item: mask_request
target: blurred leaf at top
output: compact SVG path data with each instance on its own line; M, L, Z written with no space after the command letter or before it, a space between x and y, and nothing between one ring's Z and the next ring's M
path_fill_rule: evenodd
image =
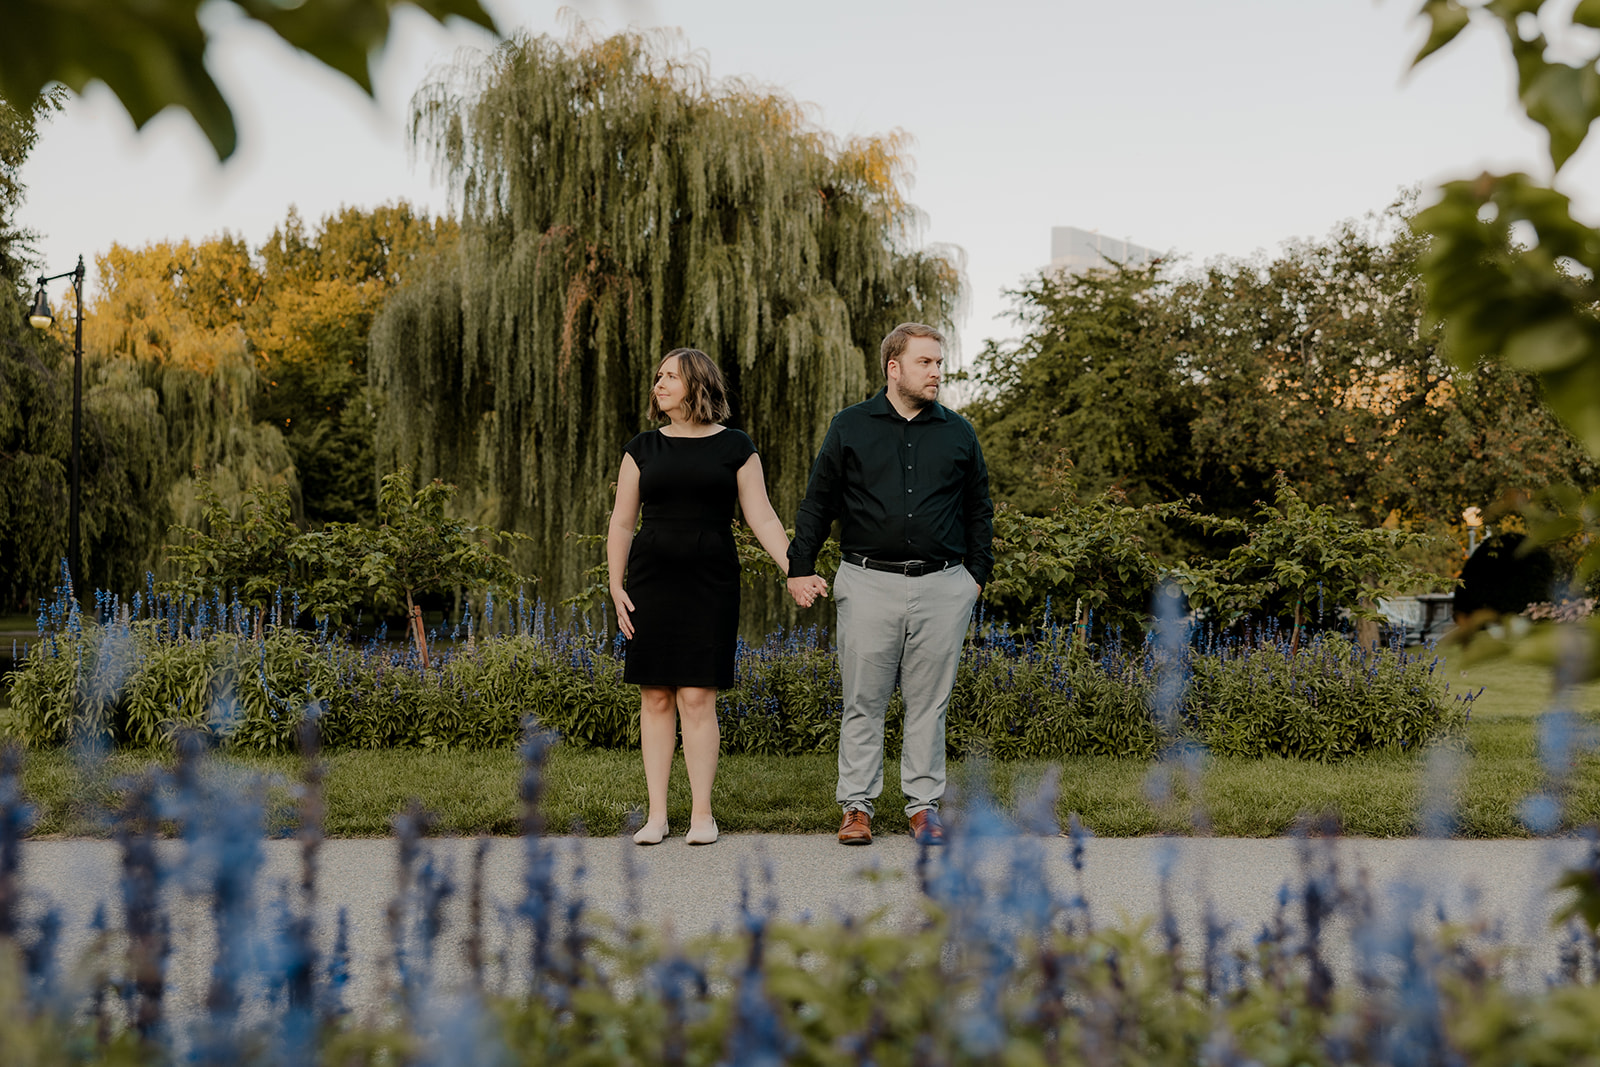
M4 33L0 33L0 97L15 101L34 100L54 82L80 93L95 80L106 84L120 100L139 129L167 107L179 107L191 113L221 160L233 155L238 139L232 111L204 65L204 55L211 33L198 15L206 0L6 0ZM370 60L387 41L397 0L237 0L230 5L247 19L265 26L291 45L346 75L371 94ZM453 15L492 30L496 28L479 0L409 0L413 5L440 22Z

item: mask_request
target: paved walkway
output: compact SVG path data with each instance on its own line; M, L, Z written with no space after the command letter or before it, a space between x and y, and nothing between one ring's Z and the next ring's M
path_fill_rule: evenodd
M575 865L584 867L581 885L591 908L622 919L635 910L644 921L683 938L738 925L741 884L749 884L756 902L770 896L780 919L858 917L884 908L887 923L912 923L920 913L916 847L905 837L882 838L868 848L845 848L828 836L728 835L711 847L688 847L678 835L653 848L640 848L623 839L553 838L560 884L571 886ZM1504 942L1526 951L1512 978L1532 988L1554 969L1557 937L1548 924L1558 900L1547 891L1563 867L1581 861L1588 847L1581 841L1456 841L1347 839L1333 845L1347 885L1363 870L1378 906L1389 921L1416 914L1431 924L1435 903L1453 920L1473 915L1500 920ZM1300 882L1300 843L1289 839L1090 839L1082 884L1097 926L1149 915L1158 910L1159 869L1168 865L1179 927L1189 945L1199 944L1208 900L1243 945L1272 917L1281 886ZM385 1002L389 952L384 915L395 886L396 842L383 839L330 841L322 849L320 887L322 931L330 937L336 908L349 909L354 972L348 999L357 1010L374 1010ZM63 941L69 958L89 945L91 916L102 901L114 905L120 871L116 845L90 841L30 841L24 847L23 876L30 911L48 898L61 908L66 922ZM523 843L514 839L491 839L484 874L490 944L517 954L509 914L523 895ZM174 890L173 1008L181 1015L203 987L210 926L204 907ZM985 842L983 854L933 853L931 872L952 861L970 863L991 886L1004 883L1016 843L1044 850L1050 883L1068 897L1076 885L1065 838L1024 838ZM466 883L476 840L440 839L425 842L425 850L454 873L458 891L446 906L447 924L439 946L438 978L451 984L465 974L458 945L465 934ZM257 893L268 899L299 876L298 846L292 841L268 841ZM1337 970L1348 965L1349 955L1335 935L1332 962ZM176 862L183 846L166 841L162 856ZM1429 902L1419 910L1412 889Z

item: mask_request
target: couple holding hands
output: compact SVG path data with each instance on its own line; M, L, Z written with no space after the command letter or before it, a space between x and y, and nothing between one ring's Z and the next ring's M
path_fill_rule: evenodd
M645 846L667 837L667 787L680 719L692 800L688 844L710 844L719 836L710 801L720 744L715 693L734 684L740 573L731 527L735 501L761 545L788 575L788 591L803 608L830 592L815 570L816 555L837 519L844 558L834 582L843 695L836 798L844 810L838 840L851 845L870 844L873 803L882 790L885 712L898 678L906 710L900 777L913 837L930 846L944 841L937 808L945 788L945 716L971 612L992 566L992 512L985 461L970 423L936 402L943 364L943 336L929 326L907 322L890 331L880 346L886 388L835 415L811 472L791 542L769 501L758 452L746 433L722 425L730 413L725 383L715 363L698 349L674 349L660 363L651 395L651 414L669 425L637 435L625 447L607 542L611 594L627 645L624 680L641 686L641 748L648 790L648 816L633 838Z

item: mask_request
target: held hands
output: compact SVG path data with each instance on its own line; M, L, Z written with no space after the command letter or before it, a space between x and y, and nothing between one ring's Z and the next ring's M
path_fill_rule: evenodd
M634 635L634 627L631 617L634 606L626 591L619 586L613 586L610 591L615 608L619 628L625 637L631 640Z
M798 605L803 608L812 606L818 597L826 597L828 593L827 582L817 574L801 577L790 577L787 582L788 591Z

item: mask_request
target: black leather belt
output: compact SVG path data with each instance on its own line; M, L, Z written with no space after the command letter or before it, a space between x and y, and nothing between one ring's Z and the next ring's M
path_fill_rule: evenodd
M871 559L862 554L846 553L842 557L845 562L872 570L898 574L910 577L917 577L942 571L961 562L960 560L931 561L917 560L913 561L893 562Z

